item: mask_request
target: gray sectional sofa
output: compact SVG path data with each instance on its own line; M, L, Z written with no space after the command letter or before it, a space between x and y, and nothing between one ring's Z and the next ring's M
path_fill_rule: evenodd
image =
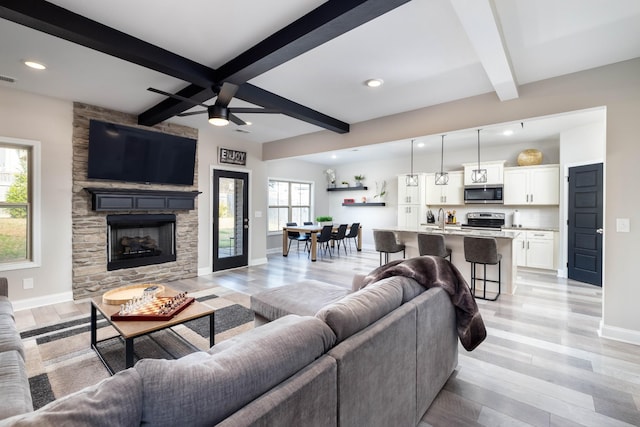
M441 288L425 289L411 278L389 277L357 291L327 296L318 284L315 302L308 304L306 309L314 315L286 314L271 306L272 321L216 345L206 352L197 352L177 360L142 359L132 368L122 371L98 384L57 400L38 410L0 421L0 425L67 426L135 426L139 425L172 426L178 425L205 426L415 426L457 365L458 341L454 308L447 293Z
M0 388L1 392L0 403L0 419L23 413L33 411L30 389L25 364L25 352L20 336L16 328L13 309L12 305L8 298L8 283L6 278L0 276Z

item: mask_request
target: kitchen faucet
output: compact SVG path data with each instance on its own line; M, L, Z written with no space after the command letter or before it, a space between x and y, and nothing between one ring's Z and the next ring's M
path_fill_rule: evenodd
M441 228L443 232L445 229L445 213L443 209L444 208L439 208L437 218L439 222L440 220L440 215L442 212Z

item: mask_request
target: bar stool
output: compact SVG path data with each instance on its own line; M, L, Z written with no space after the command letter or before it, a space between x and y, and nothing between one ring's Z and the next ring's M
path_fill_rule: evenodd
M452 250L446 247L444 236L440 234L432 234L418 233L417 238L418 240L419 256L428 255L438 256L444 258L448 258L450 262Z
M385 253L385 264L389 262L389 253L396 253L402 251L403 253L403 260L405 257L405 245L396 241L396 237L394 231L378 230L373 231L374 236L375 250L381 253L379 255L380 261L380 265L382 265L382 254Z
M493 238L467 237L465 236L463 241L465 258L467 262L471 262L471 292L475 298L493 301L497 300L501 292L501 261L502 255L497 252L497 240ZM486 298L487 282L498 283L498 291L495 298ZM487 273L486 271L487 265L495 265L498 264L498 280L493 280L487 279ZM476 296L476 279L483 279L483 297ZM478 278L476 274L476 265L481 263L484 267L484 274L482 278Z

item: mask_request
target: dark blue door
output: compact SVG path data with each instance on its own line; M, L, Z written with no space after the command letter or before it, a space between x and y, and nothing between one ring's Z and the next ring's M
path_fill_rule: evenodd
M603 211L603 165L601 163L569 168L568 221L568 278L595 285L602 286Z

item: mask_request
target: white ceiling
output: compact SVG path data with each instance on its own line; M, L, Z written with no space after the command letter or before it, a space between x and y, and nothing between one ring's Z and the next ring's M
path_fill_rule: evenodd
M501 100L517 97L519 85L630 59L640 57L640 0L414 0L253 79L250 83L345 122L354 123L494 91ZM289 0L216 2L209 0L190 0L186 2L159 2L155 0L112 0L108 1L54 0L53 3L212 68L220 66L287 24L302 16L324 2L317 0ZM160 95L148 92L147 86L173 92L183 88L187 83L7 21L0 18L0 75L15 78L15 83L0 81L1 86L138 114L165 99ZM281 115L245 114L241 118L254 122L247 133L239 133L236 125L214 129L221 134L257 143L262 143L318 131L322 128ZM205 114L169 120L197 128L209 127ZM23 59L35 59L47 65L47 71L36 72L21 65ZM385 85L376 89L367 88L363 83L367 78L382 78ZM249 106L235 99L230 106ZM460 138L473 144L476 139Z

